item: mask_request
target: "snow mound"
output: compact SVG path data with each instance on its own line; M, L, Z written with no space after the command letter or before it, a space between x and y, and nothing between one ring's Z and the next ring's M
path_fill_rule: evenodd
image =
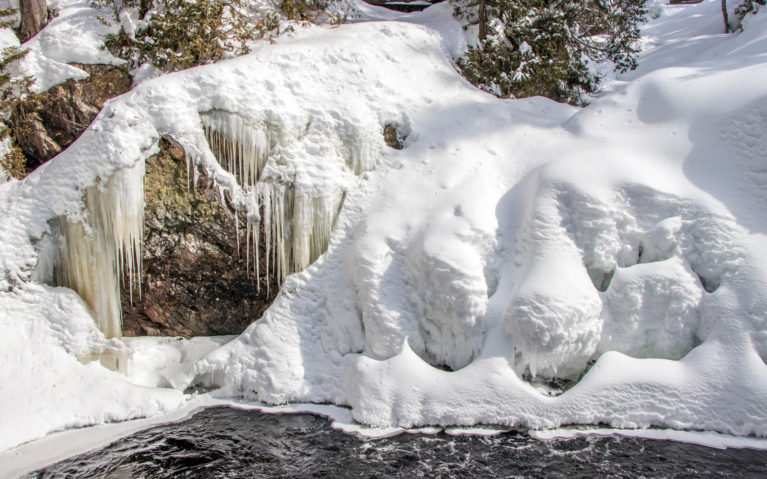
M695 334L699 321L698 307L704 293L700 283L688 266L677 258L664 261L637 265L618 270L612 280L606 299L609 317L605 324L600 345L602 351L618 350L635 357L651 357L679 359L691 350L697 338Z
M23 289L0 293L0 336L2 340L2 367L0 371L0 388L3 411L0 417L0 451L31 440L42 437L54 431L166 413L176 409L184 403L183 393L170 389L153 389L136 386L120 374L108 370L92 360L104 355L114 358L128 352L126 346L116 340L106 340L96 327L88 307L76 293L69 289L30 284Z
M423 342L423 351L431 360L432 364L443 364L453 369L459 369L471 362L481 349L485 333L484 317L486 312L488 294L481 257L469 242L451 238L445 239L432 228L423 242L417 241L408 253L403 273L403 282L410 292L408 298L414 315L417 319Z

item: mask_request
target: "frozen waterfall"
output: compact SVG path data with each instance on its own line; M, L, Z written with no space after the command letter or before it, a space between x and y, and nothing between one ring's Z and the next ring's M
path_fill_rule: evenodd
M305 187L273 167L265 174L270 155L279 145L277 130L266 125L252 123L235 114L220 112L209 112L201 115L203 130L211 151L223 169L233 175L239 187L257 206L257 215L249 210L245 242L247 261L252 267L258 284L262 273L281 284L289 274L304 270L327 249L331 231L345 195L343 188L336 185L327 185L323 188ZM133 167L119 170L107 180L87 188L83 197L84 219L76 222L61 216L57 221L60 239L53 274L53 284L72 288L82 297L92 310L97 326L108 338L121 337L121 287L126 281L131 300L134 294L141 294L141 273L144 220L144 161L140 161ZM345 162L351 171L370 166L355 163L354 158L361 155L358 147ZM194 166L190 164L187 171L194 171Z
M257 280L262 272L261 260L264 260L263 272L281 284L289 274L303 270L318 258L327 248L331 230L344 197L343 190L333 187L321 190L304 188L272 167L271 174L265 175L264 171L270 161L275 162L269 154L278 146L279 132L265 123L248 122L239 115L220 111L214 111L201 114L202 124L211 150L221 166L235 177L240 188L254 197L260 214L248 216L246 247L249 264L252 257ZM349 168L355 171L372 168L369 158L357 149L350 150ZM263 257L260 247L263 238Z
M84 197L85 217L83 221L73 221L63 217L58 220L60 234L58 263L54 270L54 284L74 289L91 308L98 327L108 338L121 337L121 316L120 287L123 281L127 281L132 299L135 290L140 294L141 249L144 221L144 193L143 189L144 163L140 162L133 167L119 170L104 183L91 186L86 189Z

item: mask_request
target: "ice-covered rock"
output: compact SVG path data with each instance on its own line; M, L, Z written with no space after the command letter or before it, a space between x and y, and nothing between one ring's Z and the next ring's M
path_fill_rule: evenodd
M455 370L466 366L481 350L486 330L484 322L488 295L481 257L471 245L453 238L446 241L438 234L428 233L424 239L415 243L408 255L404 266L403 279L414 314L418 320L420 337L423 344L423 353L433 365L445 365Z
M689 352L696 342L695 334L699 320L698 306L705 292L698 279L687 265L679 257L668 260L637 265L617 270L606 293L606 317L599 347L600 351L617 350L634 357L647 357L679 359Z

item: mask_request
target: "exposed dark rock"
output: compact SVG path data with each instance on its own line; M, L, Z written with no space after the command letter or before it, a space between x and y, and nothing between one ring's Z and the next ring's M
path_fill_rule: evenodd
M241 249L238 255L234 213L220 203L218 190L210 179L201 175L196 187L188 188L184 150L170 139L162 139L160 152L148 160L145 181L146 202L142 286L142 295L139 300L135 291L132 306L127 289L122 291L123 313L123 334L128 335L178 335L183 336L237 334L258 318L272 301L279 287L271 283L268 294L263 272L259 290L252 267L249 275L245 253L245 224L243 216L239 216L239 231L241 235Z
M91 74L89 78L79 81L70 80L43 93L30 95L14 110L11 121L17 146L21 148L27 159L26 166L30 172L57 154L77 139L96 117L107 100L128 91L131 87L131 79L127 69L108 65L75 65Z
M385 143L388 147L400 150L403 148L402 142L398 131L395 125L389 124L384 127L383 134Z

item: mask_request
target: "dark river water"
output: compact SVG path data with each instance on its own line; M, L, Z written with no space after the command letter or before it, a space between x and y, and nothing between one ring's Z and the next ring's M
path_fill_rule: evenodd
M276 415L219 407L205 410L182 422L158 426L119 440L102 449L65 460L29 475L36 478L282 478L488 477L574 478L613 477L704 477L767 478L767 451L740 449L721 450L675 442L632 438L587 436L573 439L541 441L522 433L506 433L492 437L404 434L385 439L367 440L331 429L328 419L306 414Z

